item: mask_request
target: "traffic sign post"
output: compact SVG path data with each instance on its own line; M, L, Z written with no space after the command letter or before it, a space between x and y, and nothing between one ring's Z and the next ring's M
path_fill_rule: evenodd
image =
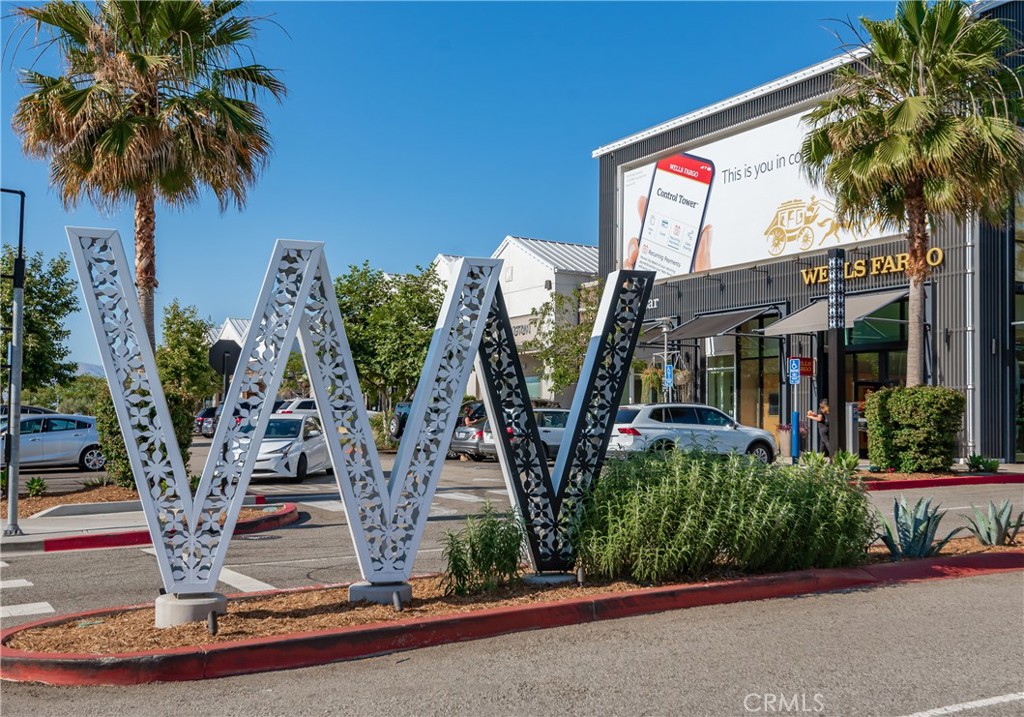
M663 381L663 387L667 390L672 388L674 380L674 365L670 364L666 364Z

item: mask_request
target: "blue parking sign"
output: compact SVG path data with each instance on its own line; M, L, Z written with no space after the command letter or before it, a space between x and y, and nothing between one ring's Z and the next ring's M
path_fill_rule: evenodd
M799 385L801 377L800 368L800 358L789 358L789 383L793 385Z
M670 364L665 366L665 371L663 384L665 388L669 388L673 385L674 369L674 365Z

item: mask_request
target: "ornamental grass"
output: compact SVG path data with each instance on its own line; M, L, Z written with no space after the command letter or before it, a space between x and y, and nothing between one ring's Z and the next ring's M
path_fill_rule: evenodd
M875 535L874 516L864 490L850 484L845 470L829 465L810 466L766 465L744 455L721 456L681 451L609 461L594 490L585 501L571 534L577 559L588 575L611 579L630 579L640 583L660 583L682 578L696 579L725 570L753 573L846 566L863 562Z

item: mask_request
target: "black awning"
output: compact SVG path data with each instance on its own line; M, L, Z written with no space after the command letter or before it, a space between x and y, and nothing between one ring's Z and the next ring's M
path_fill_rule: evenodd
M718 336L732 331L742 324L769 311L773 311L775 307L763 307L752 309L699 316L668 333L667 339L672 341L705 338Z

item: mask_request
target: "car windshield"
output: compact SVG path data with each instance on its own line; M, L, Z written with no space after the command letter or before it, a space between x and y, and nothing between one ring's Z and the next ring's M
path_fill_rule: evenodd
M298 437L301 429L302 421L297 419L290 419L274 418L269 421L264 438L273 440L280 439L292 439ZM241 432L246 433L250 432L254 429L252 425L247 424L241 428Z
M617 412L615 420L615 423L631 423L636 418L639 413L639 409L625 408L620 408Z

